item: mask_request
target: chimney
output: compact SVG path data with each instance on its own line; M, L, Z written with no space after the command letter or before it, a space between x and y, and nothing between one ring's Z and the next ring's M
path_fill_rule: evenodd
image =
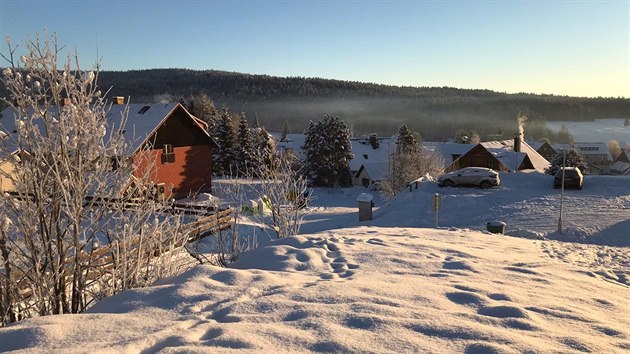
M122 105L126 102L125 101L123 96L117 96L113 97L113 104L118 105Z
M378 142L378 138L376 134L370 134L369 137L369 142L373 149L377 149L379 147L380 143Z
M514 151L517 152L521 152L521 136L520 134L516 134L514 140Z

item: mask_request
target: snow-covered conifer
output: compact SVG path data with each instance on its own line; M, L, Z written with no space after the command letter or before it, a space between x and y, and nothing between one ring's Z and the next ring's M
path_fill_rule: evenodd
M239 125L237 135L237 163L239 174L248 171L253 164L256 150L252 133L249 127L244 113L242 113L239 121Z
M352 157L350 141L349 140L350 134L346 124L337 117L325 116L322 121L314 122L309 122L309 126L305 132L305 143L304 147L306 158L307 173L316 185L327 186L332 187L337 185L346 186L351 184L351 177L349 173L348 164Z
M564 150L560 151L552 160L550 163L551 165L545 172L554 176L558 170L563 166L563 162L565 167L578 167L583 174L588 174L589 170L588 165L585 161L583 156L579 150L575 148L571 147L566 149L566 159L564 154L565 152Z
M217 144L218 148L213 155L213 172L217 174L230 174L236 167L236 147L235 149L236 139L232 118L227 107L223 107L219 116L218 121L213 130L212 136Z

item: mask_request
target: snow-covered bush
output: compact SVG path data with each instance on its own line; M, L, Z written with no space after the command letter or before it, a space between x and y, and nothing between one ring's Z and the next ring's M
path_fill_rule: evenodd
M165 203L146 197L151 193L149 173L138 173L147 177L132 177L135 166L127 143L120 132L126 127L109 125L107 119L107 106L102 93L97 87L98 71L82 71L77 56L71 57L59 70L59 51L55 37L38 37L26 43L26 53L17 61L15 49L8 40L8 52L3 56L9 63L2 79L10 96L2 99L15 114L2 116L1 127L15 123L15 130L6 132L0 143L0 160L12 162L13 170L4 170L2 178L14 186L12 193L0 193L0 325L35 315L81 312L102 297L133 287L143 286L178 271L166 257L174 256L185 240L178 217L162 214ZM148 172L154 165L144 164ZM113 158L118 168L113 168Z

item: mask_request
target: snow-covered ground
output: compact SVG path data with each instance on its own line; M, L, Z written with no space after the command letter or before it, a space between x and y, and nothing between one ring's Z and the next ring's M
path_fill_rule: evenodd
M625 177L588 176L583 190L566 190L564 234L557 233L560 191L552 188L551 176L521 173L501 175L503 186L488 191L475 188L440 188L430 181L387 202L377 198L373 221L359 223L355 199L364 189L318 189L300 236L269 242L246 254L230 268L199 266L178 277L161 281L153 287L125 292L99 302L87 314L52 316L31 319L0 329L0 350L23 350L31 352L223 352L235 350L253 352L456 352L479 353L543 352L583 352L618 353L630 351L630 179ZM500 220L507 223L506 233L517 237L485 233L487 221ZM437 191L443 197L438 230L430 200ZM581 243L547 239L577 240Z

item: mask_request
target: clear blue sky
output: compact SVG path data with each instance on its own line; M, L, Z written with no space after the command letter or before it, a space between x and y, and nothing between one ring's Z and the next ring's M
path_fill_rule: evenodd
M0 33L10 35L15 44L45 29L56 34L60 43L78 51L83 67L95 63L97 43L103 70L121 70L155 68L214 69L268 75L317 77L408 86L448 86L464 88L485 88L498 91L545 93L582 96L630 96L629 26L630 8L628 1L293 1L210 1L194 0L172 1L129 1L61 0L54 1L0 0Z

